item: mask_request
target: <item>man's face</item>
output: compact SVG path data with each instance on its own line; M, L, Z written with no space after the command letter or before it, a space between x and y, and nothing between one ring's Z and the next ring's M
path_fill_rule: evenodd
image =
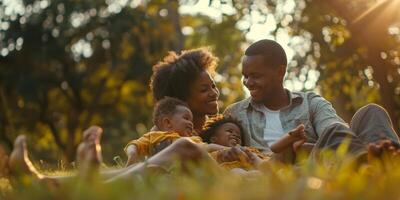
M241 134L240 129L236 124L229 122L224 124L223 124L219 127L216 130L215 135L210 138L211 142L217 144L230 147L233 147L237 145L241 145Z
M169 116L166 122L168 124L164 125L168 128L168 131L175 131L181 136L191 136L193 131L193 125L192 121L193 119L192 112L187 107L183 106L177 106L175 113L171 116Z
M249 90L252 97L253 101L257 102L262 103L266 101L278 90L282 87L283 75L279 67L273 67L269 66L265 58L259 55L253 56L244 56L242 63L242 67L243 83Z

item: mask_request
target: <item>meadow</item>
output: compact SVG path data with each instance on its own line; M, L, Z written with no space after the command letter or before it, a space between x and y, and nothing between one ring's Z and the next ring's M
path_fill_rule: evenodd
M0 182L1 190L1 199L200 199L303 199L399 199L400 191L397 186L400 182L400 162L397 157L383 155L382 159L365 162L359 162L345 153L346 149L340 148L335 152L324 152L323 160L313 161L300 157L296 165L292 165L272 162L260 168L261 174L254 176L242 176L230 172L217 170L204 165L195 165L187 173L177 169L168 174L157 174L147 173L135 176L132 179L110 183L105 183L99 179L95 179L89 182L77 178L56 186L40 183L30 177L22 177L17 184L11 185L7 179L2 178ZM63 175L75 172L66 170L51 172L46 172L46 168L41 170L45 173L50 173L54 175ZM118 168L118 166L112 166L107 168Z

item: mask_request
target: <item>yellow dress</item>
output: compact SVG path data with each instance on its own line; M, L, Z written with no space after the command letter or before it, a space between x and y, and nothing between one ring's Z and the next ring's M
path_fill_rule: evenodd
M218 151L211 152L210 154L213 159L217 161L220 166L227 170L230 170L235 168L239 168L247 170L254 169L254 167L247 159L243 158L239 158L239 160L227 162L221 161L218 158L219 152L223 151L222 150L218 150ZM257 149L252 147L244 147L248 150L256 155L260 158L265 161L267 161L272 157L268 155L261 152Z
M171 144L175 141L180 138L183 138L177 132L173 131L153 131L145 134L141 137L138 139L130 141L126 146L124 150L125 150L126 153L126 150L129 145L135 145L137 149L137 152L139 156L151 156L159 152ZM191 136L189 137L184 137L191 140L195 143L203 143L201 138L198 136Z

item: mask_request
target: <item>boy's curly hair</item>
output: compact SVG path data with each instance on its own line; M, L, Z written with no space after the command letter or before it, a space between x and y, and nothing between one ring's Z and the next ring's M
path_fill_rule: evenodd
M175 114L177 107L177 106L181 106L188 107L187 103L186 103L181 100L175 98L169 97L164 97L164 98L157 102L154 109L153 114L153 123L158 127L159 127L162 117Z
M211 143L211 136L212 138L215 134L217 129L222 125L226 123L232 123L238 126L240 133L241 138L244 138L244 133L243 128L238 120L230 115L224 115L220 114L207 119L207 120L204 125L201 132L200 136L204 142L209 143Z
M153 67L153 73L151 77L150 86L154 99L157 101L166 96L177 98L186 102L190 92L190 88L201 72L206 71L212 74L214 74L218 59L217 57L213 56L211 52L206 48L199 48L190 50L182 51L179 55L175 52L171 52Z

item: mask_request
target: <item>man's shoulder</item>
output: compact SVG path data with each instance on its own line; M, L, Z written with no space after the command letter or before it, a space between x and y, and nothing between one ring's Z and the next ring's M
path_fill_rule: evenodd
M303 92L299 92L295 91L297 92L291 92L292 98L293 99L299 98L302 99L302 102L305 103L311 104L322 101L326 101L323 97L315 92L311 91Z
M315 97L319 97L321 96L316 93L312 91L300 92L302 91L291 91L293 97L311 98Z
M250 97L247 98L242 100L234 103L230 105L225 109L224 114L231 113L231 114L234 113L239 112L246 109L249 105L250 101Z

